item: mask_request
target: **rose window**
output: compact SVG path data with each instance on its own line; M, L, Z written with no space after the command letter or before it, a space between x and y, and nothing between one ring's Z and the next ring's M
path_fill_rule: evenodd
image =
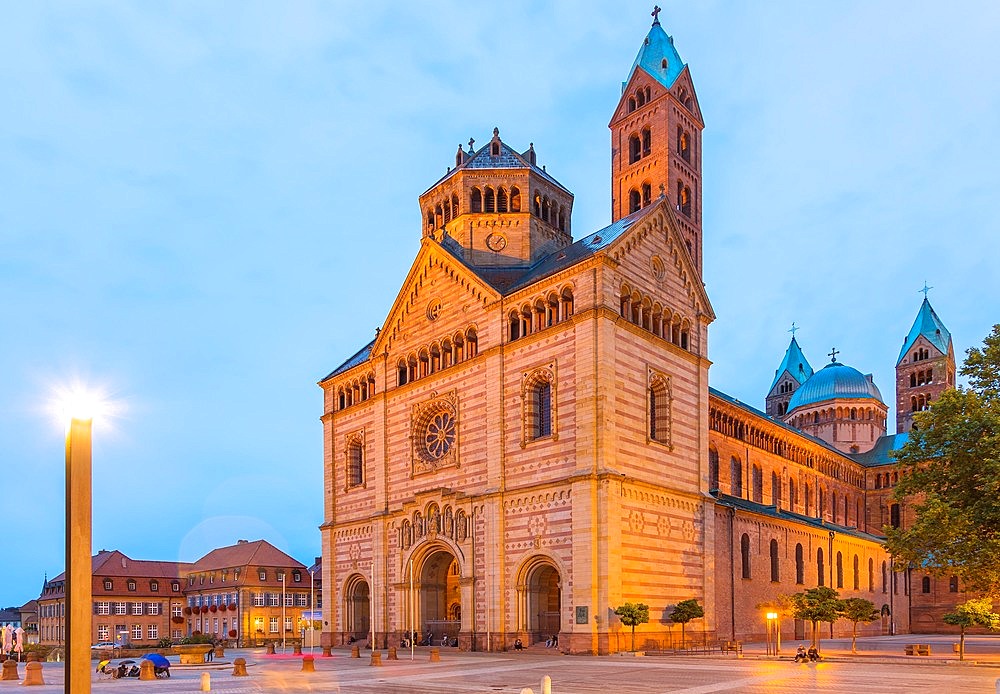
M425 425L424 432L424 448L427 455L431 460L438 460L445 456L451 449L455 442L456 436L456 422L451 413L442 411L434 414Z

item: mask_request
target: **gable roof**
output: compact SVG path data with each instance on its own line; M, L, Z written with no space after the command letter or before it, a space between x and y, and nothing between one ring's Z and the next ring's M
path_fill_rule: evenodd
M775 373L769 392L773 391L778 382L786 371L801 385L813 375L813 369L801 350L794 336L793 336L782 361Z
M865 467L874 467L888 465L893 465L898 461L890 454L904 446L908 439L908 432L889 435L884 435L879 438L872 449L864 453L854 454L850 456Z
M929 303L925 296L914 322L905 339L897 361L897 366L901 363L918 338L922 336L938 349L941 353L947 355L952 345L951 335Z
M321 383L349 370L354 367L369 360L372 349L375 343L375 338L372 341L344 362L321 380Z
M244 566L287 567L304 569L305 565L275 547L265 540L248 541L242 540L233 545L215 549L196 561L188 569L193 572L198 572Z
M181 562L146 560L134 560L118 550L102 550L92 556L92 575L117 577L158 578L171 579L180 577L182 573L193 565L188 562ZM62 582L66 580L65 571L46 582Z

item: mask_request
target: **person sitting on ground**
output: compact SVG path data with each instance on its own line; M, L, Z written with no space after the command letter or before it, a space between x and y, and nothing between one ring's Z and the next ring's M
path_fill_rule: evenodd
M546 640L545 645L546 648L551 648L552 646L552 638L551 636Z
M553 634L552 637L552 647L555 647L554 648L558 646L558 634Z
M800 644L797 649L794 659L795 662L807 662L808 658L806 650L804 646Z
M350 635L348 641L348 645L354 644L356 640L354 636L352 635Z
M517 651L523 650L523 644L520 638L516 638L514 644L514 649Z
M807 654L810 661L815 662L820 661L820 656L817 648L813 645L808 649Z

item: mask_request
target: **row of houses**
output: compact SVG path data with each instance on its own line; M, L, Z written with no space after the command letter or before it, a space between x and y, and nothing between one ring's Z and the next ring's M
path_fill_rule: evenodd
M264 540L239 540L236 544L215 549L194 562L135 560L117 550L102 550L92 557L92 643L113 642L119 645L153 646L165 639L176 641L199 634L245 647L276 641L318 640L322 586L320 557L308 567ZM41 645L62 646L65 636L66 573L46 581L37 602L36 639Z

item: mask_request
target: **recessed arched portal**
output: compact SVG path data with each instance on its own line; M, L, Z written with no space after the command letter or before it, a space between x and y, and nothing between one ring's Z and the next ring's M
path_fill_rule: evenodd
M366 641L370 635L370 619L371 609L369 584L361 575L355 574L349 578L345 585L344 596L344 617L345 641L352 639L358 641Z
M424 558L419 569L418 619L422 629L420 636L425 637L429 632L438 643L446 636L451 640L458 638L461 625L461 612L460 569L456 556L446 549L435 549Z
M528 632L530 643L547 640L559 634L561 627L560 617L561 613L561 581L559 571L551 561L544 557L536 557L527 563L523 572L523 583L520 592L522 602L523 628Z

